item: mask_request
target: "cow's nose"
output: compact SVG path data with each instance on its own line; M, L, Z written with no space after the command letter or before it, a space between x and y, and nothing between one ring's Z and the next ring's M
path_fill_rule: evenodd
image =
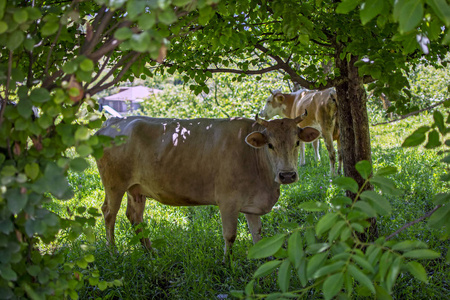
M279 175L280 182L283 184L287 184L295 182L297 179L297 173L295 172L280 172Z

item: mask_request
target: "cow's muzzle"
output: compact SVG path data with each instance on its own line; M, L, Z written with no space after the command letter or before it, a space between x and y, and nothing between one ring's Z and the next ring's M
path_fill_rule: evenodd
M280 181L281 184L288 184L296 182L298 179L297 172L280 172L278 175L278 177Z

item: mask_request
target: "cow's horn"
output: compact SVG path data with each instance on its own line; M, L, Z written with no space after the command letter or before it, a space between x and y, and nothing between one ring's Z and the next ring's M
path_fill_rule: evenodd
M261 118L259 118L258 114L256 114L255 119L256 122L261 125L265 127L267 127L269 122Z
M301 115L295 118L294 120L297 124L303 121L304 119L307 115L307 111L306 108L304 114Z

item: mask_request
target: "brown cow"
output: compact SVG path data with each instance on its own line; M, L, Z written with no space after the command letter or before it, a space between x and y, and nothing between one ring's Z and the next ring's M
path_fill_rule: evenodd
M296 125L305 117L267 121L256 118L258 122L243 118L221 119L195 119L189 120L163 119L139 116L122 119L111 118L97 134L112 137L123 135L127 137L125 143L104 149L104 156L97 161L98 167L105 190L105 199L102 209L104 215L107 239L113 246L115 220L125 191L127 194L128 202L126 214L133 226L142 222L146 196L164 204L176 206L218 205L222 220L223 235L225 242L225 260L236 237L237 223L239 211L245 214L254 244L261 239L261 223L260 216L270 212L280 195L280 184L288 184L299 180L297 170L298 148L300 141L308 142L317 138L321 134L314 128L301 128ZM143 238L140 242L147 248L152 247L149 239Z
M329 154L331 175L335 175L335 164L336 158L333 144L333 140L337 141L338 156L339 160L338 169L338 173L341 174L342 164L342 156L339 135L339 130L337 120L337 99L335 90L331 88L321 91L303 89L293 93L285 94L278 90L272 92L272 95L267 98L265 106L261 112L261 116L265 118L272 118L277 115L289 118L294 118L298 116L307 109L308 115L299 125L301 127L312 127L318 129L324 139ZM319 141L318 139L313 142L314 153L316 160L320 161L319 148ZM305 145L301 142L300 161L301 166L305 164Z

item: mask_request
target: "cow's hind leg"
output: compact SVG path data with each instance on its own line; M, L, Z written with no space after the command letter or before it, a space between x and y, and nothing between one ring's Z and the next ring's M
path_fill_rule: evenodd
M143 222L143 215L145 207L146 197L140 193L138 186L134 186L128 190L127 195L127 206L126 215L130 222L132 226L137 226ZM142 237L140 240L141 244L143 245L145 249L150 250L151 248L151 243L148 237ZM136 229L136 234L138 234L144 230L141 226Z
M231 205L228 207L223 207L219 206L219 208L222 220L223 237L225 242L224 255L223 263L227 262L226 261L228 256L232 254L232 246L236 238L237 230L237 226L239 211Z
M102 206L102 211L104 216L106 233L106 237L109 245L114 247L115 243L115 237L114 232L116 217L120 207L123 195L124 195L124 191L117 190L105 187L105 200Z
M323 135L327 149L329 154L330 164L330 171L332 176L336 175L335 171L336 155L335 150L333 145L333 141L332 134L330 133L324 132Z
M245 218L246 217L249 229L252 235L253 243L256 244L260 239L261 241L261 229L262 225L260 216L259 215L249 214L245 214Z

